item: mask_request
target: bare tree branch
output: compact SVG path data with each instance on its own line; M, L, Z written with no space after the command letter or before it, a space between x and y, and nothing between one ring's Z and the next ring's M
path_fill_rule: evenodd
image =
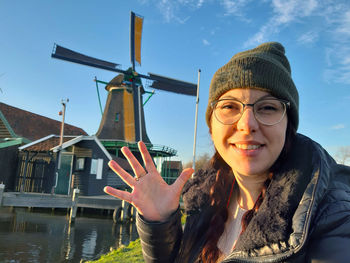
M336 161L341 164L346 164L347 161L350 160L350 146L342 146L340 147L339 147L335 155Z
M197 158L195 163L196 165L195 164L196 171L197 171L205 166L209 161L211 157L210 157L208 153L204 153L204 154L198 157ZM184 164L184 168L191 168L192 166L192 161L191 161L189 162L188 162Z

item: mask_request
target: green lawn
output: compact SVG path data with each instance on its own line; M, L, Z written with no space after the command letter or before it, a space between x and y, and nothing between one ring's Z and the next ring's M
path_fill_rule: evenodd
M110 263L114 262L123 263L139 263L144 262L142 254L141 244L140 243L140 239L137 239L129 244L127 247L123 246L105 255L101 256L101 258L95 261L86 261L86 263ZM186 219L186 218L185 214L182 214L181 221L184 226Z
M139 263L144 262L142 254L140 239L137 239L129 244L127 247L124 246L117 249L105 255L101 256L101 258L95 261L86 261L92 263L110 263L114 262L123 263Z

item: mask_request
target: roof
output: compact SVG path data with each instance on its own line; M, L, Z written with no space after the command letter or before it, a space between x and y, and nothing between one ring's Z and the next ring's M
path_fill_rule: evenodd
M50 135L45 137L20 147L19 146L19 150L44 152L49 151L57 152L61 150L76 144L84 140L94 140L99 147L109 160L112 160L112 156L110 154L101 143L96 136L66 136L64 137L62 146L59 146L59 136L55 135Z
M56 135L50 135L46 137L45 137L25 145L19 147L19 150L31 151L38 152L47 152L51 150L54 147L58 145L59 145L60 140L60 136ZM64 136L63 140L63 144L64 143L77 137L75 136Z
M112 157L110 154L105 148L100 141L96 136L79 136L77 137L72 139L67 141L68 142L63 143L61 147L60 146L56 146L51 149L54 152L61 151L59 150L64 149L79 142L83 140L94 140L110 161L111 159L112 161Z
M13 131L17 137L21 137L34 141L47 136L51 134L60 134L61 122L24 110L5 104L0 102L0 112L5 119L5 124L11 126L8 129ZM82 129L78 127L65 123L64 128L64 135L87 135L87 133Z
M12 138L10 139L0 139L0 149L3 148L5 148L10 147L15 145L19 145L23 144L23 140L22 138L18 138L12 139Z

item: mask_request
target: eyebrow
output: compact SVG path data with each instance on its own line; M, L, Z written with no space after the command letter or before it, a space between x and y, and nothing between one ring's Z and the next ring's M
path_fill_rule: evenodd
M273 99L277 98L269 94L268 94L266 95L265 95L257 99L256 101L258 101L262 99L271 98L275 98ZM226 96L221 98L218 100L225 99L232 99L240 101L241 100L237 98L232 96Z

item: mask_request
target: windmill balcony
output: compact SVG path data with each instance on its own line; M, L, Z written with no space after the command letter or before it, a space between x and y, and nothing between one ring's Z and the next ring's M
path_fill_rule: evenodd
M158 145L147 143L146 142L146 146L149 152L152 157L169 157L176 156L177 152L176 150L170 147L162 145ZM114 151L117 153L118 150L125 146L129 148L132 152L138 151L138 149L137 142L130 142L114 140L101 140L101 141L105 148L109 151Z

